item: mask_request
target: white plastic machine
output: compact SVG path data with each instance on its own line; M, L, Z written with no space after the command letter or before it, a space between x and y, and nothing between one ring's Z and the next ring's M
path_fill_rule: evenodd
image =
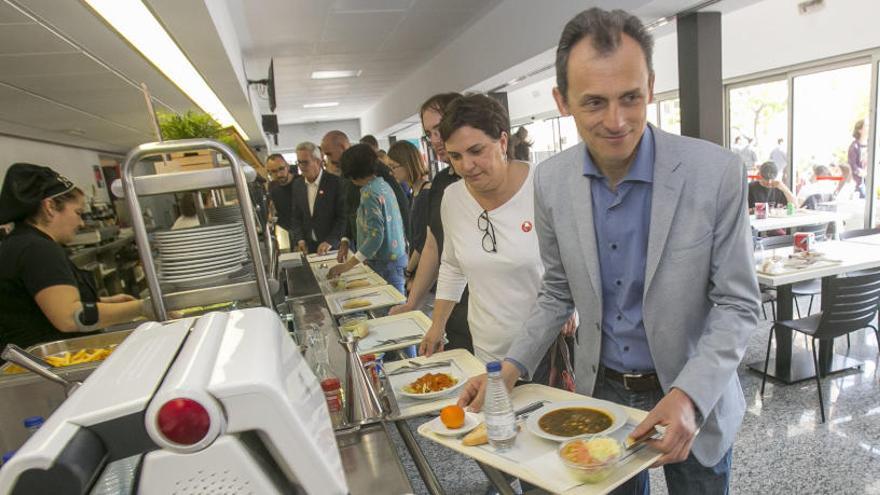
M110 467L125 461L133 465L129 492L143 494L237 493L270 494L346 494L348 490L323 392L311 370L288 335L277 314L266 308L254 308L224 313L214 313L164 324L152 322L139 326L0 470L0 494L69 494L100 493Z

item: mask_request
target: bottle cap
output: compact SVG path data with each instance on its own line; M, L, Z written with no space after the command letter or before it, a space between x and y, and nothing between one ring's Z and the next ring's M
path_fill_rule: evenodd
M31 417L25 418L23 422L26 429L27 428L38 427L42 425L45 421L42 416L33 416Z
M6 464L14 455L16 452L14 449L13 451L9 451L3 454L2 459L2 464Z
M486 364L486 368L487 372L491 373L494 372L500 372L502 367L500 362L498 361L493 361Z
M321 387L323 391L328 392L335 391L341 387L340 380L334 377L330 377L325 379L320 382Z

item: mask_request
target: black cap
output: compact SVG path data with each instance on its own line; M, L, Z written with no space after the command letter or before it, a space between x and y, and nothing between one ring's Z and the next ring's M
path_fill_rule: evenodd
M47 167L24 163L15 163L7 171L0 194L0 224L22 221L36 211L40 203L44 199L60 195L75 189L75 185L70 180Z

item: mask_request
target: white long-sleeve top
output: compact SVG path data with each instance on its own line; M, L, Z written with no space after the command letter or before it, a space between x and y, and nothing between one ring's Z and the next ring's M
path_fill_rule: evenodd
M508 202L487 213L495 234L497 253L491 253L483 249L484 232L478 228L478 219L484 210L467 190L464 181L455 182L446 189L442 200L441 213L445 237L436 295L438 299L459 301L466 285L470 288L468 319L476 357L485 362L503 359L513 341L520 331L536 300L544 270L540 257L538 241L534 224L533 166L520 189ZM488 239L486 247L491 248Z

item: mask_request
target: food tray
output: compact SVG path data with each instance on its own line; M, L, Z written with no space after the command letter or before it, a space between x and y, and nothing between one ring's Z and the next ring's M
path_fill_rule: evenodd
M332 260L336 261L338 254L338 250L333 250L326 253L327 254L319 255L317 253L307 254L307 261L310 263L322 262Z
M385 286L375 287L337 293L326 296L327 303L331 313L335 316L364 311L368 311L391 306L403 303L406 299L397 289L389 285L383 285ZM357 299L361 299L369 302L368 306L345 308L344 304Z
M310 263L310 266L315 277L319 283L327 280L327 274L332 267L338 264L335 260L328 260L330 261L322 262ZM348 277L359 276L368 273L376 273L364 263L360 263L343 274L339 277Z
M438 411L447 405L456 404L458 392L433 400L410 399L402 396L399 400L396 393L394 397L398 409L393 419L402 419L419 416ZM430 358L420 356L411 360L421 363L451 359L464 376L468 378L485 373L485 365L469 352L463 349L455 349L434 354ZM402 374L388 377L386 381L393 389L399 379L405 379L401 386L412 381L421 374L404 373ZM390 372L407 363L407 360L385 363L385 371ZM444 368L435 368L421 371L421 373L428 372L439 372Z
M445 446L477 461L503 471L550 492L568 495L599 495L607 493L653 464L662 454L648 447L636 453L622 464L605 480L592 484L580 484L571 477L556 453L559 443L541 438L521 429L513 448L503 453L496 453L491 446L463 446L459 437L445 437L434 433L426 422L418 428L418 433L425 438ZM514 388L511 394L514 410L538 400L545 400L553 402L584 399L585 396L537 384L529 384ZM627 423L611 436L622 438L647 416L647 412L623 406L629 417Z
M431 326L431 321L422 311L411 311L405 313L368 320L363 323L369 327L369 334L358 341L358 354L380 353L403 348L420 343L424 335ZM418 337L398 342L380 345L379 341L402 337L410 335L418 335ZM341 325L339 329L340 335L345 333Z
M345 292L367 288L382 286L388 284L383 278L374 272L364 273L349 275L348 273L333 280L325 280L319 283L322 293L326 295ZM344 287L336 289L335 285L337 282L348 283L362 280L369 285L362 287L357 287L350 289Z

